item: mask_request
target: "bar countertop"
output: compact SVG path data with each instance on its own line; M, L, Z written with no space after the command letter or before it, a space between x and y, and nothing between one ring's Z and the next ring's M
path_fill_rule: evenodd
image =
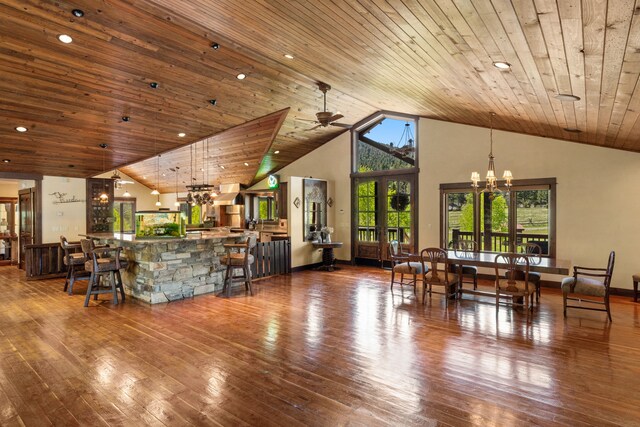
M90 233L85 235L87 238L105 240L112 240L122 242L154 244L158 244L174 242L193 241L220 239L243 237L244 233L224 232L213 232L208 232L188 233L186 237L178 238L137 238L134 233Z

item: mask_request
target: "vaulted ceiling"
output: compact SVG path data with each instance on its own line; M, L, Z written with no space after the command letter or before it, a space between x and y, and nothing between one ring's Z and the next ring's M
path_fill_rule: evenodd
M80 0L76 1L0 0L0 150L12 162L2 164L3 170L82 177L148 158L284 109L291 108L256 177L286 165L336 136L342 129L330 127L308 131L323 103L317 82L331 83L327 107L344 115L343 123L353 123L378 110L396 111L467 124L489 126L489 112L496 112L495 128L640 152L640 87L640 8L632 1L581 0L356 0L272 1L202 0ZM573 94L581 99L575 103L558 100L557 94ZM512 68L502 71L493 67L493 61L509 62ZM110 145L104 167L99 143ZM61 34L73 36L72 44L62 44L56 37ZM83 9L84 17L73 17L72 9ZM17 133L15 126L26 126L29 132ZM242 81L235 77L241 72L248 76Z

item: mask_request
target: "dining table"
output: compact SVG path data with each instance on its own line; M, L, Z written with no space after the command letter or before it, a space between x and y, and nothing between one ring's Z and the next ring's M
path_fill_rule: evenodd
M495 268L496 262L496 257L500 253L486 252L478 252L455 250L447 250L447 264L458 266L460 270L462 266L470 266L491 268ZM529 262L529 271L541 273L561 275L570 275L571 261L546 257L535 254L522 254L522 256L528 258ZM495 290L487 291L475 289L464 289L459 282L458 295L464 293L485 296L495 296ZM410 254L411 261L419 261L421 256L417 254ZM526 264L523 262L518 265L517 269L524 270ZM498 265L502 264L499 259Z

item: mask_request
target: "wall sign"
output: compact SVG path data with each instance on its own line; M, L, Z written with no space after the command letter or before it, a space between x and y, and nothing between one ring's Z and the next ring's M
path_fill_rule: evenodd
M66 197L67 193L53 192L55 193L51 193L48 195L54 196L57 200L53 201L53 204L76 203L85 202L85 200L81 199L79 199L74 195L70 197Z
M273 175L268 175L267 182L269 190L270 189L275 189L279 188L280 180L280 179L279 175L277 175L271 174Z

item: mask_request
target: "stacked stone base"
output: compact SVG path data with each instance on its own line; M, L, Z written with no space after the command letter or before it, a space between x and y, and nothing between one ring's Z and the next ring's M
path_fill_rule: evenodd
M128 269L122 273L125 290L129 295L151 304L173 301L222 290L225 272L225 268L219 260L227 254L222 243L229 242L236 242L236 238L208 238L199 240L193 239L187 239L180 241L158 241L140 243L118 241L113 243L123 246L126 257L130 261Z

